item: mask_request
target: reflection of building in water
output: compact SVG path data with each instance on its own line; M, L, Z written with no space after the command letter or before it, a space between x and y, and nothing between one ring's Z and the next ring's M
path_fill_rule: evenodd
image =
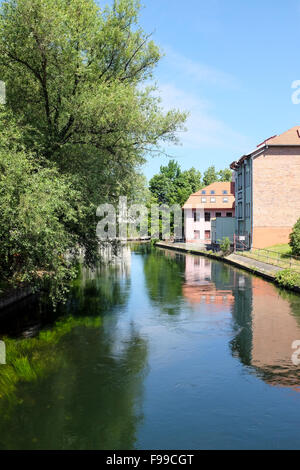
M185 270L185 281L183 285L183 295L191 304L204 303L214 305L216 309L225 307L223 305L231 305L234 300L230 286L233 271L220 263L212 263L209 259L204 257L187 255L186 257Z
M232 342L232 350L244 364L254 367L259 376L265 381L273 385L290 386L300 386L300 367L294 365L291 358L293 352L292 345L293 341L300 338L300 314L299 310L300 298L294 294L288 294L286 299L275 286L261 279L238 273L238 283L235 287L234 292L235 300L232 311L238 330L238 334ZM297 300L298 316L293 313L291 299ZM241 278L245 287L241 288Z

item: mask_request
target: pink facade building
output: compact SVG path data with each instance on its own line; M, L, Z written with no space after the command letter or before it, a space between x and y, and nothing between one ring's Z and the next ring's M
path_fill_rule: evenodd
M185 239L187 242L206 243L210 243L211 239L211 219L218 217L235 217L235 187L234 182L215 182L208 186L191 195L184 205L183 207L184 213L184 223Z

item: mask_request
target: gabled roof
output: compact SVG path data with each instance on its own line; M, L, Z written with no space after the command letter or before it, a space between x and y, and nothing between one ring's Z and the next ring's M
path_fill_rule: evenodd
M201 189L195 193L190 196L186 202L183 207L184 209L191 208L223 209L233 209L234 207L235 195L234 182L215 182ZM210 202L210 197L216 197L216 202L214 203ZM207 202L203 204L202 200L203 196L207 198ZM228 202L223 202L223 197L228 197ZM206 191L206 194L202 194L202 191ZM227 194L223 194L223 191L227 191ZM211 194L211 191L214 191L214 194Z
M263 150L269 147L282 146L300 146L300 125L295 126L281 134L270 137L257 146L254 150L244 155L238 160L231 163L230 168L234 169L238 168L243 161L248 158L257 153L259 153Z

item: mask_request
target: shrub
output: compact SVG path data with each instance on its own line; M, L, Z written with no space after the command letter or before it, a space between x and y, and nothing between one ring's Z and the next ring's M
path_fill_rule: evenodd
M275 277L276 281L280 286L285 287L291 288L296 286L300 286L300 273L298 273L290 269L284 269L286 270L279 271L277 272Z
M220 244L220 248L224 256L230 254L231 250L231 243L229 238L228 237L224 237L221 242Z
M290 235L290 240L289 245L291 246L292 252L293 255L300 256L300 219L298 219L298 220L294 226L293 229L292 233Z

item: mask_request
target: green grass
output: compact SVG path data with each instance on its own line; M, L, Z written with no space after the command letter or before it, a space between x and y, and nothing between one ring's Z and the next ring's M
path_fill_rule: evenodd
M280 245L275 245L265 248L272 251L275 251L282 254L282 255L286 255L291 256L292 254L291 247L288 245L290 244L278 244Z
M300 272L300 258L290 257L292 256L291 247L287 244L280 244L271 246L264 249L252 249L251 251L242 253L244 256L253 259L273 265L286 269L291 269L295 271Z

